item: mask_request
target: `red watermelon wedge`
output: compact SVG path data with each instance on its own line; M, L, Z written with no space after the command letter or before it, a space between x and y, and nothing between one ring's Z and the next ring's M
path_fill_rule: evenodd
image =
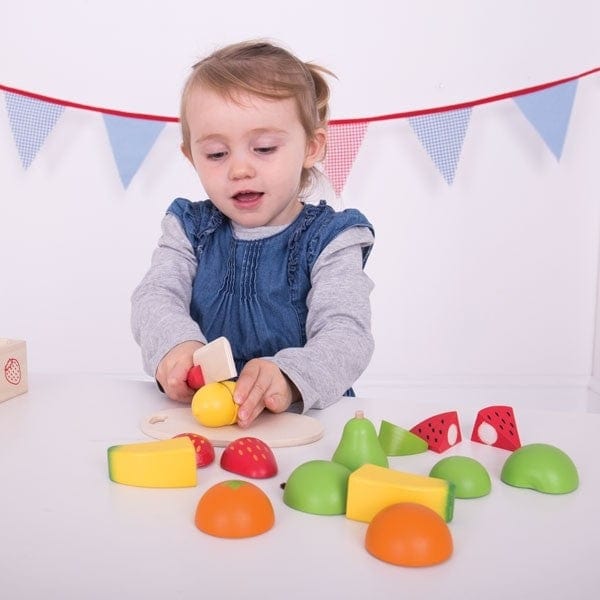
M429 449L435 452L440 453L459 443L462 440L457 411L451 411L432 416L415 425L410 431L427 442Z
M474 425L471 437L472 441L508 450L513 451L521 447L521 444L513 409L509 406L496 405L484 408L479 411Z

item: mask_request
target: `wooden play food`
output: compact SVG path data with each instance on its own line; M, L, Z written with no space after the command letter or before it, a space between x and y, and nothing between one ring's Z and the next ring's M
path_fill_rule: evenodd
M233 394L236 384L232 381L224 381L206 384L202 387L194 394L191 407L192 413L199 423L207 427L219 427L234 424L237 420L238 405L233 401Z
M212 463L215 458L214 448L210 441L205 437L194 433L189 432L175 435L174 438L188 437L192 441L196 455L196 461L197 467L203 467Z
M312 460L298 466L290 475L284 489L283 501L288 506L296 510L308 513L322 515L340 515L346 512L348 481L351 471L345 466L336 462L321 460Z
M224 450L221 456L220 464L221 468L241 476L253 478L267 478L275 476L278 472L278 468L275 456L269 446L259 439L254 437L247 436L241 437L231 442Z
M447 560L453 553L453 540L448 526L437 513L425 506L415 503L399 503L388 506L377 513L368 526L365 539L365 546L368 552L382 561L397 565L411 567L431 566Z
M416 474L403 472L370 464L365 464L350 475L348 481L346 515L349 519L370 522L377 513L387 506L398 503L413 502L424 505L432 509L443 519L448 522L452 521L454 505L454 485L448 481Z
M197 483L197 476L196 453L192 442L187 436L168 440L136 443L112 446L107 451L109 474L110 479L116 483L142 487L166 488L179 487L194 487Z
M462 435L457 411L450 411L431 416L411 428L410 432L420 437L427 442L429 449L440 454L462 441Z
M410 455L424 452L428 450L428 443L420 437L411 432L388 421L382 420L380 426L378 437L382 448L387 456L395 456Z
M454 492L456 498L476 498L484 496L491 492L491 479L488 472L483 465L476 460L472 458L464 456L451 456L438 461L432 468L429 474L432 477L446 480L454 484Z
M274 526L274 513L272 505L266 494L258 487L252 483L240 480L226 480L213 486L206 491L198 503L195 515L195 525L203 532L217 537L228 538L242 538L255 536L264 533Z
M579 486L579 478L577 469L570 457L557 447L548 444L536 443L522 446L511 454L505 462L501 472L501 480L505 483L512 486L532 489L543 493L554 494L565 494L574 491Z
M332 457L332 461L344 465L352 471L367 463L388 467L388 458L381 445L373 423L365 417L364 412L359 410L354 417L348 420L343 429L340 441Z
M470 440L480 443L508 450L513 451L520 447L521 443L513 409L509 406L499 405L496 405L483 408L478 412Z

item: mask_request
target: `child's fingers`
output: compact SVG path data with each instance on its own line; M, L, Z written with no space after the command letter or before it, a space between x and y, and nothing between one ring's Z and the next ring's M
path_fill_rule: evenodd
M175 401L184 402L190 402L193 395L193 390L186 384L188 370L187 363L177 362L169 372L167 376L165 391L168 396Z
M265 405L264 400L271 393L271 388L273 384L273 370L269 362L258 360L254 360L248 362L240 374L236 386L234 394L234 399L240 406L238 414L238 424L243 427L249 425L262 411Z
M264 403L266 408L272 412L277 413L284 412L290 405L290 400L281 394L275 393L265 398Z

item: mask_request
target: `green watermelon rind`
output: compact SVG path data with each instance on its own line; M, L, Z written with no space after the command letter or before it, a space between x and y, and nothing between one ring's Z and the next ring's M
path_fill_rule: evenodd
M380 426L378 437L381 445L387 456L397 456L410 455L422 453L428 451L428 444L424 439L409 431L388 421L382 420Z

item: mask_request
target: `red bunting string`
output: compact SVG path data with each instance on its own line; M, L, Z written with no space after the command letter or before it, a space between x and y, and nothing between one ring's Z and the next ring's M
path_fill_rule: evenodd
M600 72L600 66L584 72L558 80L538 85L475 100L439 107L429 108L389 114L365 117L342 119L333 119L328 123L335 125L365 123L413 117L445 112L467 108L533 93L572 81ZM50 97L14 88L0 84L0 90L57 105L124 117L156 121L171 122L179 122L179 118L166 116L130 112L107 108L97 107Z

